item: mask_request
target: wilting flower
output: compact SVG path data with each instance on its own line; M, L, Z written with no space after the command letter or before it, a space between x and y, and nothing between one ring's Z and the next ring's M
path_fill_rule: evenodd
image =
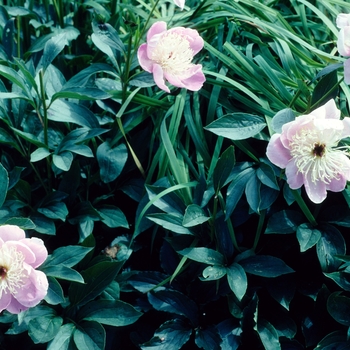
M337 27L341 29L338 34L337 47L339 54L346 57L350 57L350 14L341 13L337 17L336 21ZM350 59L347 59L344 63L344 79L345 83L350 84Z
M196 91L200 89L205 81L205 77L202 71L202 65L192 63L193 56L199 52L203 48L204 42L196 30L182 27L177 27L167 30L167 26L165 22L161 21L152 25L147 34L147 43L142 44L138 50L138 59L140 64L143 69L153 74L154 80L158 87L166 92L170 92L169 88L165 85L165 80L169 81L174 86Z
M345 150L337 145L342 138L350 136L350 118L345 118L340 121L340 113L335 104L334 100L330 100L324 105L318 108L309 114L300 116L293 121L283 125L281 134L273 134L267 148L267 156L272 163L284 169L287 178L287 182L292 189L298 189L304 184L307 193L310 199L315 203L321 203L327 196L327 190L335 192L341 191L345 188L347 180L350 180L350 161Z
M182 11L183 9L185 4L185 0L174 0L174 4L178 6L178 8L179 6Z
M48 288L48 281L46 275L42 272L34 269L44 262L48 254L47 250L41 239L35 238L25 238L25 232L17 226L11 225L0 226L0 312L5 309L12 313L17 314L31 307L35 306L46 296Z

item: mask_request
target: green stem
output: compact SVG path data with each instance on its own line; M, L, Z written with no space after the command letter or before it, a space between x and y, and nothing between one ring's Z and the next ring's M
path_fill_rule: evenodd
M21 17L19 16L17 16L17 57L20 58L21 52L20 43L21 45L20 31L21 33Z
M257 246L261 235L262 229L266 214L266 210L262 210L260 215L259 216L259 220L257 230L255 237L255 238L252 249L254 252Z
M226 222L233 245L235 249L239 252L241 252L241 250L237 242L234 230L230 217L228 218L227 218ZM220 202L220 205L224 213L226 213L226 208L225 204L224 199L220 193L218 197Z
M313 226L317 226L317 222L313 215L307 206L305 202L298 191L296 190L291 190L294 197L299 206L304 214L308 220Z

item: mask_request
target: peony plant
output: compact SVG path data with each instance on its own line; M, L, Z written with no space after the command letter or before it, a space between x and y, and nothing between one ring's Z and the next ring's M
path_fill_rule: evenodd
M31 307L38 305L42 299L46 296L48 288L48 281L46 276L42 271L34 270L45 261L48 255L47 250L42 240L34 237L30 238L25 238L25 232L17 226L13 225L4 225L0 227L0 312L6 309L9 313L17 314Z
M205 81L205 77L202 71L202 65L192 63L193 57L203 48L204 42L196 30L182 27L177 27L167 30L167 25L165 21L160 21L153 24L150 28L147 34L147 43L142 44L138 50L138 59L142 68L148 72L153 74L154 80L158 87L166 92L170 92L169 87L165 84L165 80L177 87L184 88L194 91L198 91L202 86Z
M347 117L340 121L340 111L336 106L335 102L332 98L330 101L308 114L300 116L295 120L283 125L281 134L273 134L267 147L267 156L272 163L278 166L286 171L287 182L292 189L297 189L304 185L307 194L313 203L321 203L327 197L327 190L337 192L344 190L347 181L350 180L350 162L347 151L338 146L339 141L344 138L350 136L350 118Z

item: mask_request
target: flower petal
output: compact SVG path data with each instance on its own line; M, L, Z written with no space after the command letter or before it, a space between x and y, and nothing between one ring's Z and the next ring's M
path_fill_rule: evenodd
M16 294L14 296L17 301L26 307L31 307L35 306L46 296L48 288L48 281L46 275L42 271L34 270L29 265L27 266L28 276L25 285L18 289Z
M153 67L153 72L154 80L158 87L163 90L169 93L170 93L170 89L165 85L164 77L164 73L162 68L160 65L156 64L154 64Z
M326 185L325 183L319 180L314 182L311 179L311 173L307 173L305 177L304 178L305 182L304 183L306 192L311 201L317 204L318 204L324 201L327 196Z
M336 20L336 24L338 28L342 28L350 25L350 14L341 13L337 16Z
M346 84L350 85L350 58L348 59L344 62L344 80Z
M12 296L7 290L7 293L3 292L0 295L0 313L4 310L8 308L8 307L11 302Z
M10 294L11 298L10 302L6 309L7 309L7 311L13 314L19 314L19 313L28 309L29 308L23 305Z
M40 239L35 237L33 237L29 239L28 238L20 241L23 243L34 253L35 259L30 265L34 268L35 268L41 265L46 259L48 255L48 252L44 244L43 240Z
M296 165L294 160L292 160L287 164L285 172L287 178L287 182L291 189L297 189L301 187L304 183L304 178L303 174L299 171Z
M25 233L22 229L17 226L13 225L2 225L4 226L0 226L0 237L4 242L12 240L14 241L19 240L25 238Z
M183 83L185 87L189 90L193 91L197 91L201 89L206 79L202 71L202 65L194 65L196 66L192 67L195 72L191 77L182 80Z
M142 44L139 48L137 52L137 55L140 66L146 71L150 73L152 73L153 66L154 62L150 59L148 58L147 51L147 44Z
M273 134L267 147L266 154L269 160L274 164L278 166L283 169L286 168L286 167L288 163L291 158L290 151L282 145L280 138L280 134Z
M346 26L346 27L341 28L338 34L337 46L339 54L346 57L350 56L350 46L349 46L347 38L349 37L350 33L350 26Z
M166 31L167 30L167 26L166 22L162 21L157 21L159 22L155 22L150 28L147 33L147 42L151 41L153 37L153 36L158 35Z
M183 9L185 4L185 0L174 0L174 4L178 6L178 8L179 6L182 11Z

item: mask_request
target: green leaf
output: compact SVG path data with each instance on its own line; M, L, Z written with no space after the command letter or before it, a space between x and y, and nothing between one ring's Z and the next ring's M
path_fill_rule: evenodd
M31 338L35 344L41 343L45 343L53 339L57 334L63 322L62 317L57 316L51 317L53 316L44 316L42 317L33 318L33 319L29 321L28 326L28 333Z
M68 323L61 326L61 327L55 337L49 343L47 347L47 350L69 350L69 346L70 340L76 327L73 323Z
M63 221L64 222L65 221L68 214L68 210L65 203L63 202L55 202L50 205L43 207L38 208L37 211L42 214L49 218L54 219L59 219Z
M297 238L300 246L300 252L304 252L312 247L317 244L317 243L321 237L321 232L310 224L309 223L305 223L298 226L296 233Z
M177 215L170 214L164 213L158 213L160 214L154 213L156 214L151 214L147 215L147 218L152 221L166 229L172 232L183 234L193 235L193 233L187 228L183 226L183 218Z
M126 218L123 212L117 207L110 205L103 205L103 206L96 208L96 209L101 216L102 218L102 222L108 226L109 227L114 228L118 227L129 228L129 226Z
M55 278L53 277L48 276L49 287L48 290L47 294L45 297L45 301L49 304L53 305L57 305L63 303L65 301L62 288Z
M288 210L283 210L276 213L271 216L267 224L267 227L264 234L287 234L295 232L297 230L298 226L302 224L304 220L303 214L298 211Z
M222 278L222 277L226 275L226 268L223 266L208 266L202 271L203 278L200 278L202 282L203 281L209 281L218 280Z
M316 247L317 255L323 272L332 272L336 271L341 263L338 259L336 259L335 255L344 255L346 252L346 246L345 241L341 233L333 226L329 224L323 224L318 227L321 232L321 237L318 241Z
M91 129L96 128L100 129L100 125L98 120L94 113L89 109L83 105L74 103L69 101L60 100L56 100L51 103L49 108L47 111L48 119L53 121L60 122L67 122L72 123Z
M107 261L103 261L91 266L85 270L81 272L85 282L85 284L72 283L68 293L72 306L82 306L86 304L102 293L114 279L120 270L124 263L125 262Z
M219 136L225 137L234 140L241 140L249 138L254 136L260 132L266 125L264 119L259 116L245 113L232 113L224 116L214 121L208 125L205 129L210 131Z
M187 207L183 218L182 225L182 226L187 227L191 227L202 224L210 219L210 217L207 217L203 209L199 206L195 204L192 204Z
M122 301L118 300L96 300L98 301L93 301L84 306L79 312L78 317L87 321L95 321L105 325L119 327L134 324L142 315L142 313L138 311L131 305Z
M35 226L35 231L39 232L40 233L50 235L54 235L56 234L56 230L54 222L50 219L39 213L36 213L30 216L30 218Z
M278 334L276 330L272 324L265 320L259 320L257 325L258 333L263 344L265 349L268 350L277 350L281 349L281 346L279 340Z
M343 295L340 294L343 292L334 292L328 297L327 304L327 310L332 317L339 323L348 327L350 326L350 298L347 297Z
M193 325L197 325L198 321L198 309L196 304L189 298L185 295L177 291L173 290L162 290L158 291L152 291L148 293L148 300L155 309L159 311L168 312L187 317L191 321Z
M65 246L56 249L48 258L42 266L43 267L48 266L52 266L63 265L69 267L73 267L78 263L93 249L92 247L76 246Z
M276 113L271 122L272 127L275 132L277 133L281 133L282 131L282 126L287 123L292 121L295 120L295 115L292 109L290 108L286 108Z
M227 273L227 277L228 283L231 289L239 301L242 299L246 292L248 284L246 274L242 266L236 263L233 263L233 264L226 268Z
M195 248L187 248L180 251L178 251L178 253L192 260L203 263L211 265L217 265L221 266L224 265L224 258L222 254L212 249L207 248L203 247L199 247Z
M230 147L226 149L218 160L214 170L213 176L213 180L214 188L216 192L222 188L226 183L226 182L230 175L235 164L235 157L234 148L235 147L231 146Z
M195 343L197 347L205 350L218 350L222 349L221 344L222 340L215 328L209 328L205 329L199 328L197 329L196 330L195 339Z
M9 178L7 170L5 169L1 163L0 164L0 208L1 208L5 200L7 194L9 183Z
M257 178L265 185L269 187L278 191L280 190L280 189L276 180L276 177L274 172L271 166L265 163L260 162L258 170L257 168L256 174Z
M338 81L338 74L336 70L324 76L318 82L313 90L312 98L311 103L313 105L314 109L320 106L325 104L328 100L336 98L338 94L338 87L337 89Z
M290 273L295 272L290 267L285 264L283 260L280 259L273 256L265 255L254 255L239 261L240 265L244 268L245 272L255 275L271 278Z
M49 156L51 153L48 149L43 147L39 147L39 148L35 150L35 151L31 153L30 157L30 161L32 162L36 162L41 160Z
M70 168L73 160L73 156L72 153L68 151L65 151L59 154L53 154L53 158L52 159L54 164L57 168L62 170L65 171L69 171Z
M84 283L84 280L80 273L66 266L62 265L59 265L55 266L48 266L41 269L46 275L64 280L66 280L80 283Z
M66 99L91 100L100 100L112 97L107 93L97 88L87 87L81 87L77 86L79 87L70 87L68 91L68 89L63 89L53 95L51 99L53 101L59 98Z
M178 319L174 319L166 322L161 325L157 330L151 340L141 345L141 349L164 350L180 350L183 346L190 338L192 331L182 320Z
M97 149L96 155L98 163L100 167L100 174L101 178L104 183L108 183L114 181L120 174L124 167L127 160L128 155L126 146L123 144L121 144L116 147L112 148L109 142L103 142Z
M76 328L73 335L74 342L78 350L104 350L106 341L106 333L102 325L97 322L83 322L79 324L79 328Z

